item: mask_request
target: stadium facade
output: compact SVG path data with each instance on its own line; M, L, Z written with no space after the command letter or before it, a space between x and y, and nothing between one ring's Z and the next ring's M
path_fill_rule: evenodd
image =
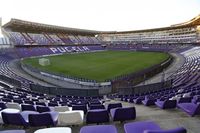
M54 45L58 44L63 45L71 45L78 44L76 45L85 44L99 44L103 42L108 43L113 43L146 44L165 44L186 43L191 44L200 43L200 15L187 22L166 27L153 29L140 30L134 31L114 32L110 32L96 31L79 29L62 27L56 26L37 23L31 22L15 19L13 19L2 27L5 35L9 38L12 44L17 45Z
M155 29L139 30L135 31L117 32L104 33L100 35L101 39L106 42L115 43L121 43L140 44L145 44L143 43L152 44L172 44L179 43L177 44L184 43L189 43L187 44L194 43L199 43L200 41L200 16L198 16L187 22L170 26L170 27L159 28Z

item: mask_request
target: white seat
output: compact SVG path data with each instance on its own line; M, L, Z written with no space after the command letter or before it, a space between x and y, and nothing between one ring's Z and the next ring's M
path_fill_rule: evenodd
M0 113L2 112L11 113L19 113L21 111L17 109L6 108L6 109L1 110Z
M182 93L184 90L185 89L180 89L179 88L178 93Z
M72 133L71 128L67 127L55 127L53 128L46 128L37 130L33 133L71 133L71 131Z
M84 116L84 112L81 110L75 110L73 111L59 112L58 120L58 124L59 126L74 125L79 125L83 123Z
M54 111L61 112L71 111L69 110L71 109L67 106L55 106L54 109Z
M8 108L21 110L21 107L19 103L15 103L9 102L6 104L7 109Z
M189 93L187 93L183 94L183 97L190 97L191 95L190 91Z
M43 102L47 104L49 101L50 100L43 99L39 99L39 102Z
M178 100L182 97L173 97L168 100Z
M13 96L13 98L17 99L18 98L20 97L18 96Z

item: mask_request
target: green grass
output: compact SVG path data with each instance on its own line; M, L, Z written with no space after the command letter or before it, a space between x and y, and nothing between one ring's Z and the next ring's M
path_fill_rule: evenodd
M111 79L117 76L134 72L139 71L159 63L163 61L169 57L169 55L165 53L151 52L141 52L121 51L106 51L102 52L88 53L72 54L68 54L48 57L44 57L49 59L51 64L48 66L43 66L39 65L39 64L38 58L30 58L23 60L23 63L28 64L41 70L45 70L67 75L89 79L91 79L95 80L99 82L105 81L107 79Z

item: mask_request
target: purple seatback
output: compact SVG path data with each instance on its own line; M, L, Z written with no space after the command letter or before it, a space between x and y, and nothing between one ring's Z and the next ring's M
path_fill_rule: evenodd
M185 128L181 127L178 128L166 130L147 130L143 132L145 133L187 133L187 130Z

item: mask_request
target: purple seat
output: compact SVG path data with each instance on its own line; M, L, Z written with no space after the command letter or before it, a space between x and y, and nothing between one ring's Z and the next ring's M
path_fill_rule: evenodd
M91 100L90 102L89 100L89 105L91 105L94 104L92 105L96 104L100 104L102 103L98 100Z
M156 100L157 101L164 101L169 99L170 98L162 97Z
M180 127L176 128L167 130L146 130L145 133L187 133L187 130L186 129L182 127Z
M0 131L0 133L25 133L25 130L3 130L5 131Z
M36 105L46 106L47 105L43 102L40 102L36 101Z
M14 125L28 127L29 123L26 121L25 120L21 114L19 113L10 113L2 112L2 117L4 124L9 125Z
M129 100L130 103L134 103L134 97L131 97Z
M144 133L145 130L161 130L160 126L155 123L152 121L143 121L139 122L133 122L124 124L125 133L133 133L134 130L134 133Z
M34 101L26 100L24 100L25 105L26 104L30 104L34 105Z
M166 100L162 101L158 101L154 103L159 107L159 108L164 109L176 108L176 100Z
M36 106L36 110L40 113L45 112L50 112L52 110L48 107L44 106Z
M49 106L53 107L58 106L58 103L55 103L52 102L48 103L48 105Z
M0 102L0 107L2 111L4 109L7 108L5 102Z
M146 99L141 102L146 106L148 106L155 105L156 99L154 98L149 97L145 97L145 98Z
M90 124L91 123L100 123L109 122L109 114L107 110L103 109L97 109L95 110L89 110L86 116L86 123Z
M11 102L13 101L9 98L2 98L2 101L5 102Z
M90 105L89 109L90 107L90 110L97 109L105 109L105 106L101 104L94 104Z
M136 118L136 114L135 107L126 107L122 108L119 108L111 109L111 113L110 111L111 115L112 119L113 117L113 121L118 121L122 122L126 120L132 120Z
M192 97L182 97L176 102L179 103L190 103L192 99Z
M140 122L134 122L128 123L124 125L125 133L133 133L134 130L134 133L185 133L187 132L185 128L181 127L176 128L172 129L164 130L160 128L161 127L154 122L152 121L142 121Z
M28 104L23 104L21 105L22 111L36 111L36 109L34 105Z
M58 121L58 113L56 112L43 112L45 113L35 114L30 114L29 116L29 120L30 126L35 126L33 127L38 126L48 126L46 127L51 126L56 126Z
M40 114L38 112L34 111L23 111L19 114L21 114L24 120L28 123L29 123L29 119L28 118L30 114Z
M87 112L87 105L83 104L79 105L72 105L72 110L83 110L85 115Z
M188 103L181 103L177 105L179 108L188 114L193 117L193 116L198 115L200 114L200 104Z
M115 126L111 125L97 125L93 126L85 126L80 129L80 133L117 133L117 130Z
M13 102L21 104L23 103L23 100L19 99L14 99Z
M141 104L144 99L144 97L139 97L133 100L135 104Z
M115 108L122 107L122 103L110 103L112 104L108 104L107 109L109 113L111 109Z
M197 95L193 97L192 102L196 104L196 103L200 102L200 95Z

